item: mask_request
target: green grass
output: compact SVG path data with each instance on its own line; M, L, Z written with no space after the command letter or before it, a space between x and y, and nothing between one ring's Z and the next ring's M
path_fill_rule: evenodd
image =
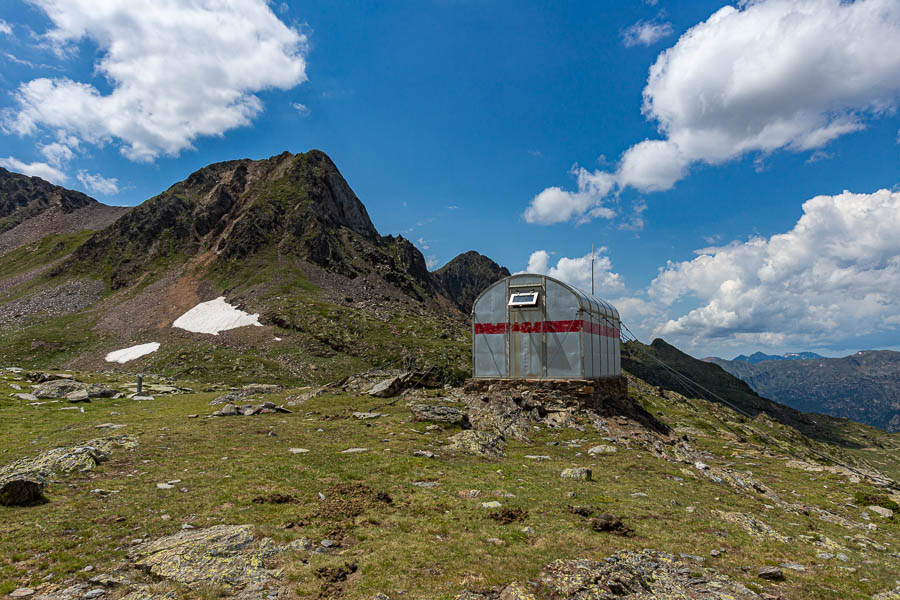
M79 232L67 234L55 234L44 237L40 242L23 246L4 255L0 259L0 281L12 275L25 272L31 269L68 255L93 235L93 231L85 230Z
M88 351L102 344L104 338L93 330L97 317L91 313L82 312L60 317L33 316L29 318L28 323L17 327L3 327L0 331L0 363L29 368L59 368L72 357Z
M369 599L378 592L394 597L450 598L464 587L481 588L535 578L543 565L557 558L602 557L618 550L647 548L708 556L711 549L725 549L723 556L706 562L735 579L762 588L770 586L741 567L797 562L807 565L807 573L787 572L788 581L777 589L786 598L863 598L894 586L896 561L883 553L858 551L843 536L861 534L897 550L898 524L879 520L877 531L848 530L812 517L766 508L755 496L685 474L683 468L640 450L622 449L610 456L586 456L586 448L604 442L600 433L546 429L534 432L531 444L509 441L506 458L492 461L444 454L439 448L455 428L425 433L424 424L412 422L403 403L378 409L387 415L367 422L351 418L351 412L370 408L382 400L343 394L319 396L292 413L228 418L186 418L190 414L208 415L213 392L158 397L155 401L95 400L84 411L60 411L59 403L30 407L8 396L13 375L0 376L0 463L105 434L94 426L107 422L121 423L141 440L137 450L115 450L111 460L90 473L68 476L50 485L47 504L28 508L0 507L0 580L14 586L87 578L80 570L90 564L100 573L121 564L131 539L151 539L177 532L183 522L199 526L252 523L258 533L284 543L305 536L317 543L325 537L342 541L336 555L302 554L284 556L285 577L300 598L315 597L321 583L313 574L317 567L356 562L360 572L348 579L344 598ZM784 498L822 506L858 522L860 510L845 506L855 490L876 493L869 485L850 486L838 475L788 469L780 450L731 439L697 426L701 420L735 434L756 425L706 411L705 405L646 396L647 407L674 426L695 428L692 444L710 453L709 463L749 471ZM319 517L323 505L318 496L345 482L358 482L391 496L393 504L371 503L360 515ZM713 509L752 513L795 541L787 544L750 537L743 529L714 517ZM629 539L591 531L585 519L569 512L568 505L590 506L623 518L636 534ZM526 521L503 526L487 518L481 502L490 500L529 511ZM824 536L847 546L848 563L815 558L820 548L801 540L803 535ZM593 482L561 480L558 472L569 466L592 466ZM253 504L254 497L273 493L295 495L297 504ZM157 490L154 484L174 479L189 491ZM411 456L414 449L433 449L440 458L426 459ZM412 487L413 481L440 481L434 490ZM185 597L215 597L216 590L192 590ZM367 454L341 454L348 447L368 447ZM538 462L523 458L528 454L550 455L550 461ZM777 427L766 434L788 444ZM566 440L584 439L580 448L565 447ZM308 454L291 455L289 447L309 448ZM97 488L120 491L104 496L89 492ZM479 489L478 498L461 497L459 493ZM98 374L77 374L81 379L104 379ZM524 525L535 529L532 537L521 532ZM276 403L292 392L271 396ZM840 567L858 568L852 576ZM515 495L495 498L494 491ZM301 524L284 530L289 521Z

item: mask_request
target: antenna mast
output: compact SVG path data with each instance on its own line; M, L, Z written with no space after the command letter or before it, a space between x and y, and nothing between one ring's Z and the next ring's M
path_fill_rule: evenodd
M594 245L592 242L591 259L591 294L594 295Z

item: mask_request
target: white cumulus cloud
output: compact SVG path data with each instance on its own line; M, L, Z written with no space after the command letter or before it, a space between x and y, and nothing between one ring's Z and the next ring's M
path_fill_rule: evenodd
M900 98L900 3L895 0L757 0L724 7L686 32L674 46L661 53L651 68L643 96L643 114L658 125L662 138L643 140L625 151L615 171L578 172L578 190L572 193L553 186L536 195L524 215L529 223L549 223L592 218L591 210L603 206L606 194L629 186L644 192L669 190L697 163L717 165L750 153L817 150L836 138L864 128L870 119L895 112ZM591 179L605 183L586 194L581 182Z
M92 174L82 170L77 173L77 180L90 192L105 195L113 195L119 193L118 178L106 178L98 174Z
M10 170L31 176L36 176L55 184L64 184L67 180L67 176L60 170L52 166L42 162L35 162L27 163L10 156L5 158L0 158L0 166Z
M846 193L812 198L803 204L803 214L791 231L766 238L758 237L698 251L699 256L689 261L669 262L651 284L648 295L656 303L667 307L682 299L699 299L698 307L657 327L657 334L672 337L691 347L727 342L771 346L785 343L828 344L896 328L900 325L900 235L900 192L881 190L871 194Z
M665 22L663 23L651 21L640 21L627 28L622 34L624 46L629 47L640 45L649 46L668 36L672 35L674 31L671 23Z
M12 35L12 27L4 20L0 18L0 35Z
M604 204L604 199L615 184L615 177L611 174L600 172L592 173L583 168L577 168L572 171L577 177L578 190L574 192L555 187L547 188L535 197L523 216L528 223L549 224L567 221L576 218L580 220L589 220L597 217L610 219L617 215L615 211Z
M74 156L73 151L66 145L56 142L52 142L52 143L40 146L40 153L52 164L58 166L71 160Z
M91 83L67 78L39 78L21 84L14 94L16 108L8 114L3 127L21 135L37 134L44 129L60 130L83 141L99 144L115 141L130 160L151 161L160 154L176 155L200 136L220 135L233 128L248 125L264 108L255 93L272 88L289 89L306 80L306 37L281 22L265 0L226 0L208 1L158 0L149 3L126 0L30 0L47 14L53 26L44 37L61 52L74 52L77 43L89 39L101 53L94 72L104 77L112 90L103 92Z

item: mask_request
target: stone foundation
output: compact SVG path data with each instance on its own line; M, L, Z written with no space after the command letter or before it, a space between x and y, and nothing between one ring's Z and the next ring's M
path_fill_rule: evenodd
M530 404L549 410L557 409L588 408L603 413L604 407L617 406L627 399L627 380L623 375L591 380L579 379L509 379L473 378L466 381L464 388L467 393L475 394L504 393L518 397L527 397Z

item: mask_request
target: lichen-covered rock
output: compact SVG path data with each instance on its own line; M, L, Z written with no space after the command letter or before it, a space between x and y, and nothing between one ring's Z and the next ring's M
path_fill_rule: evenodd
M454 425L463 424L466 420L466 414L459 409L454 407L424 404L410 404L410 409L415 419L421 421L428 421L445 423Z
M620 551L603 561L583 560L558 560L545 567L540 576L540 584L548 596L561 599L584 600L595 599L599 600L623 597L635 600L646 600L662 598L689 598L699 600L719 600L726 597L735 600L759 599L758 595L747 588L709 569L702 569L694 565L686 565L672 555L651 550L636 551Z
M576 468L569 468L565 469L561 472L560 477L566 479L573 479L590 481L592 477L592 470L585 467L578 467Z
M524 585L517 582L513 582L504 588L497 600L536 600L536 596Z
M32 393L39 399L62 399L74 394L78 397L82 397L85 393L90 398L109 398L115 395L116 390L102 384L88 384L75 381L71 379L57 379L43 383L35 387Z
M33 600L81 600L89 590L91 588L86 584L82 583L65 587L54 586L48 589L43 590L39 595L33 597Z
M175 592L171 591L163 593L156 593L148 586L139 586L139 587L131 591L121 599L124 600L178 600L179 596Z
M776 540L785 543L790 542L790 537L782 535L765 523L748 513L729 512L721 511L712 511L725 521L738 525L754 537L766 538Z
M40 399L60 399L75 391L87 391L87 384L67 379L58 379L45 382L40 384L33 389L33 394Z
M90 471L102 462L108 459L114 447L133 448L137 446L137 439L129 434L91 440L77 446L54 448L35 457L24 458L0 468L0 482L12 482L7 490L7 483L2 484L10 498L23 498L35 492L34 484L18 484L13 482L33 481L43 490L41 482L55 474ZM26 504L41 497L39 496L25 501Z
M871 600L900 600L900 585L899 585L893 589L878 593L872 596Z
M504 441L501 437L481 431L467 430L450 437L447 445L442 449L449 452L463 452L480 456L494 458L503 456Z
M267 568L266 560L283 550L268 538L257 540L252 533L252 525L221 525L204 529L186 530L164 538L139 544L130 550L129 556L136 566L155 577L166 579L189 586L203 585L222 586L247 597L259 597L261 591L276 584L281 571Z

